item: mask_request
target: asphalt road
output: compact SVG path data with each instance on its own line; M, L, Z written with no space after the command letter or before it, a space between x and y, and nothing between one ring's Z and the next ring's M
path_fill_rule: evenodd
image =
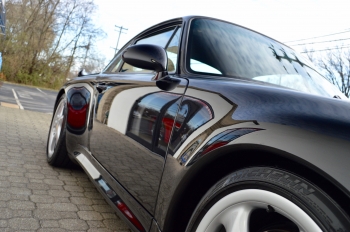
M56 99L57 91L47 90L34 87L25 86L7 83L0 83L0 106L5 106L7 107L21 109L46 113L51 113L52 115L55 99Z
M72 169L56 168L49 165L46 160L46 144L50 122L52 115L35 111L16 109L0 105L0 231L14 232L18 231L59 232L70 231L81 232L85 231L92 232L130 232L127 226L115 213L81 169ZM48 112L52 106L53 95L49 90L42 93L35 88L30 88L5 84L0 88L1 100L16 106L17 102L11 93L13 88L24 108Z

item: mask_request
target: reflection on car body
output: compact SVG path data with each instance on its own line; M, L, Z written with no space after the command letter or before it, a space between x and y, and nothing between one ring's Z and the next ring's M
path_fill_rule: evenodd
M205 17L190 16L167 21L154 26L138 35L124 46L101 74L82 76L68 82L63 86L58 95L48 141L48 162L55 166L80 165L110 204L134 231L209 231L350 231L350 173L348 169L350 162L350 107L349 100L317 72L307 60L288 47L266 36L231 23Z

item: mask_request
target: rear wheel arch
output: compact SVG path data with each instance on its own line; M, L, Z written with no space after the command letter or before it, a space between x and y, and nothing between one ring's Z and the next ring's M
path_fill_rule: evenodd
M62 95L66 94L64 89L61 89L58 93L56 99L54 107L54 113L58 105L60 98L61 100Z
M201 199L215 183L227 175L237 170L249 167L260 166L272 167L288 171L297 175L303 177L320 188L342 207L346 214L350 216L350 207L345 208L343 207L350 204L350 199L349 192L321 170L298 157L292 154L270 147L260 145L244 144L226 146L215 150L207 154L191 166L186 172L181 182L179 183L169 207L165 220L164 227L164 231L184 231L192 213Z

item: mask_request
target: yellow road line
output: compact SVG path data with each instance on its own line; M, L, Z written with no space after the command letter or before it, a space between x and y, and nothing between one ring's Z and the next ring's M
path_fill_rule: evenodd
M2 102L0 102L0 105L6 107L19 109L19 106L17 104L13 104Z

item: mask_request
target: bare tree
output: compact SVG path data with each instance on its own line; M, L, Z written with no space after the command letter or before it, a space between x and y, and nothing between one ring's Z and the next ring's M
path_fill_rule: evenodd
M345 49L340 47L340 48L329 50L325 53L318 53L317 56L315 54L316 52L312 50L306 51L305 52L308 57L322 72L327 79L332 83L339 88L339 90L343 93L348 97L350 96L350 49Z
M89 52L93 50L97 40L105 35L104 32L95 26L92 19L97 8L93 0L6 0L7 16L7 36L0 39L0 49L3 53L3 57L4 61L3 70L8 80L28 84L41 85L49 87L56 87L62 84L70 72L82 63L89 64L96 61L95 57L101 57L101 54L94 54L94 59L90 59Z

